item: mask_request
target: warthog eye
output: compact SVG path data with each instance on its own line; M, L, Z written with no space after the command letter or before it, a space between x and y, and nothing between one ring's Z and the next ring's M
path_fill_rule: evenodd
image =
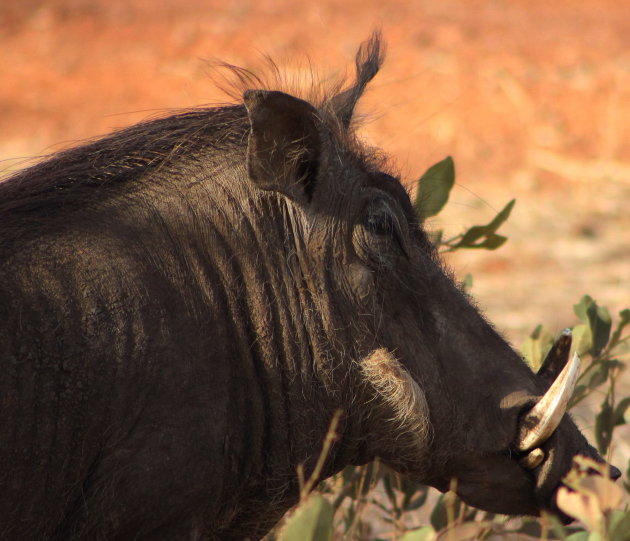
M366 216L363 222L364 227L370 232L377 235L385 235L392 236L396 234L395 218L388 212L380 211L382 212L371 213Z
M406 254L403 227L392 204L383 198L377 197L370 202L364 210L357 224L354 235L355 248L358 254L363 256L366 261L374 261L380 266L388 266L394 264L396 254Z

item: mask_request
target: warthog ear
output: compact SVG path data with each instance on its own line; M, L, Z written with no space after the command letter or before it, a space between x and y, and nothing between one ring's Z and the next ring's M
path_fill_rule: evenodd
M247 109L251 126L248 142L247 157L247 168L250 179L263 190L276 190L300 202L307 202L311 200L315 187L321 146L320 137L317 127L317 110L307 102L278 91L249 90L244 93L244 103Z

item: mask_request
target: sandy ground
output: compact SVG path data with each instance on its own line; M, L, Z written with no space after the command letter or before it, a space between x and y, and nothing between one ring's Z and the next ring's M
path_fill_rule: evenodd
M220 59L254 70L264 68L263 53L272 56L292 78L310 63L323 78L351 73L355 48L376 26L381 28L388 46L388 60L360 107L366 119L361 132L366 141L389 152L405 180L411 183L431 164L451 154L456 162L458 183L445 214L430 224L452 235L475 223L485 223L513 197L518 203L503 231L510 241L497 252L459 252L448 259L459 275L474 274L473 293L488 316L517 347L540 321L554 333L577 322L571 306L587 292L615 314L630 303L630 4L613 0L511 0L429 1L326 0L317 3L271 0L224 2L196 0L2 0L0 14L0 169L6 173L28 163L24 159L54 151L169 109L226 101L209 76L209 59Z

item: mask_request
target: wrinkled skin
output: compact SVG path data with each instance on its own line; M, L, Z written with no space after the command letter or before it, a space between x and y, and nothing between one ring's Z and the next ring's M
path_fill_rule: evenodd
M375 39L359 53L357 83L345 92L314 105L280 92L246 91L243 105L195 111L133 127L91 144L61 154L0 184L0 262L0 361L0 539L236 539L261 537L298 498L297 465L311 473L335 410L343 411L338 438L328 456L322 477L378 457L412 479L446 490L453 476L463 500L482 509L513 514L534 514L553 507L553 495L576 454L597 456L567 416L543 448L546 460L531 472L522 467L514 444L520 416L544 393L550 382L534 374L484 319L441 267L401 184L355 142L349 124L356 101L382 61ZM403 379L412 378L418 393L417 408L403 419L395 403L386 400L361 366L375 349L390 353ZM421 434L405 429L410 420L428 429Z

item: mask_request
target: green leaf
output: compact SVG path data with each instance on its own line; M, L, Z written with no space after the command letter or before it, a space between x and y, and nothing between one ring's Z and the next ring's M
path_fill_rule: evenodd
M493 233L497 231L500 226L507 220L513 208L516 201L515 199L512 199L497 215L487 226L488 230Z
M492 221L485 225L477 225L470 228L463 234L458 242L450 247L451 249L470 248L482 248L492 250L496 249L501 246L506 242L507 238L501 235L496 234L497 230L508 218L515 204L515 199L512 199L495 217Z
M557 538L561 539L565 539L569 533L566 526L562 523L558 516L545 513L546 520L549 522L551 530L552 530Z
M382 477L383 486L388 497L389 498L393 513L397 514L398 510L397 497L394 489L394 485L397 481L396 474L390 471Z
M614 427L613 416L613 411L608 394L601 406L600 411L596 417L595 430L595 434L598 450L602 456L605 456L611 441Z
M426 526L419 529L409 531L397 538L400 541L432 541L436 539L436 533L434 529L430 526Z
M551 348L554 340L552 335L541 325L538 325L525 341L521 347L521 352L530 366L534 371L538 371L544 359Z
M589 314L592 318L591 323L591 330L593 337L593 352L594 356L599 356L606 346L609 340L610 336L612 321L611 317L606 307L597 307L596 304Z
M445 205L448 200L450 192L454 184L455 176L454 164L452 159L449 155L448 157L430 167L423 175L418 182L417 192L414 206L419 220L423 221L430 217L437 215Z
M477 522L464 522L460 524L451 524L446 530L439 533L439 538L445 541L469 541L477 538L482 531L486 529L493 523L490 522L481 521ZM534 539L527 536L519 536L519 538L528 539Z
M612 322L610 315L606 307L599 307L595 301L588 295L584 295L578 304L574 305L574 310L577 316L589 327L592 340L592 350L591 354L595 357L599 356L609 341Z
M630 407L630 397L626 397L620 401L617 405L614 412L612 419L614 424L613 426L620 426L626 424L625 415L626 410Z
M577 304L574 305L574 311L577 316L581 320L588 325L588 314L587 316L588 307L594 302L592 298L588 295L584 295Z
M572 330L573 336L573 342L572 349L581 357L588 353L592 348L592 339L590 330L587 323L574 326Z
M445 494L441 494L438 499L431 514L430 519L431 524L436 531L440 531L448 525L448 517L446 509L446 505Z
M459 247L467 247L474 246L475 242L484 237L490 232L487 225L485 226L474 226L468 229L464 234L461 239L456 246Z
M360 494L363 496L367 495L377 481L379 470L378 464L374 462L371 462L366 465L358 467L360 474L356 482L355 482L357 493L360 488Z
M507 240L507 237L493 233L490 233L487 237L483 242L470 247L473 248L492 250L495 250L502 246Z
M630 512L628 511L612 510L609 525L609 532L608 537L609 541L630 541Z
M401 508L404 512L417 509L425 503L428 496L429 487L424 485L420 485L405 478L401 478L401 484L400 489L403 494L403 500L401 506Z
M330 541L333 537L333 511L331 503L322 496L317 494L313 494L296 509L286 522L280 533L279 541Z
M566 541L590 541L590 536L589 532L583 531L579 532L577 532L570 535L565 538Z
M540 522L536 520L525 519L520 527L515 533L523 534L537 539L541 539L542 529Z
M611 338L610 343L610 349L616 347L620 340L623 330L626 325L630 324L630 309L625 309L619 312L620 320Z
M426 502L428 494L428 487L424 487L427 489L425 491L417 493L415 497L412 499L410 501L404 508L405 511L411 511L416 510L423 506Z

